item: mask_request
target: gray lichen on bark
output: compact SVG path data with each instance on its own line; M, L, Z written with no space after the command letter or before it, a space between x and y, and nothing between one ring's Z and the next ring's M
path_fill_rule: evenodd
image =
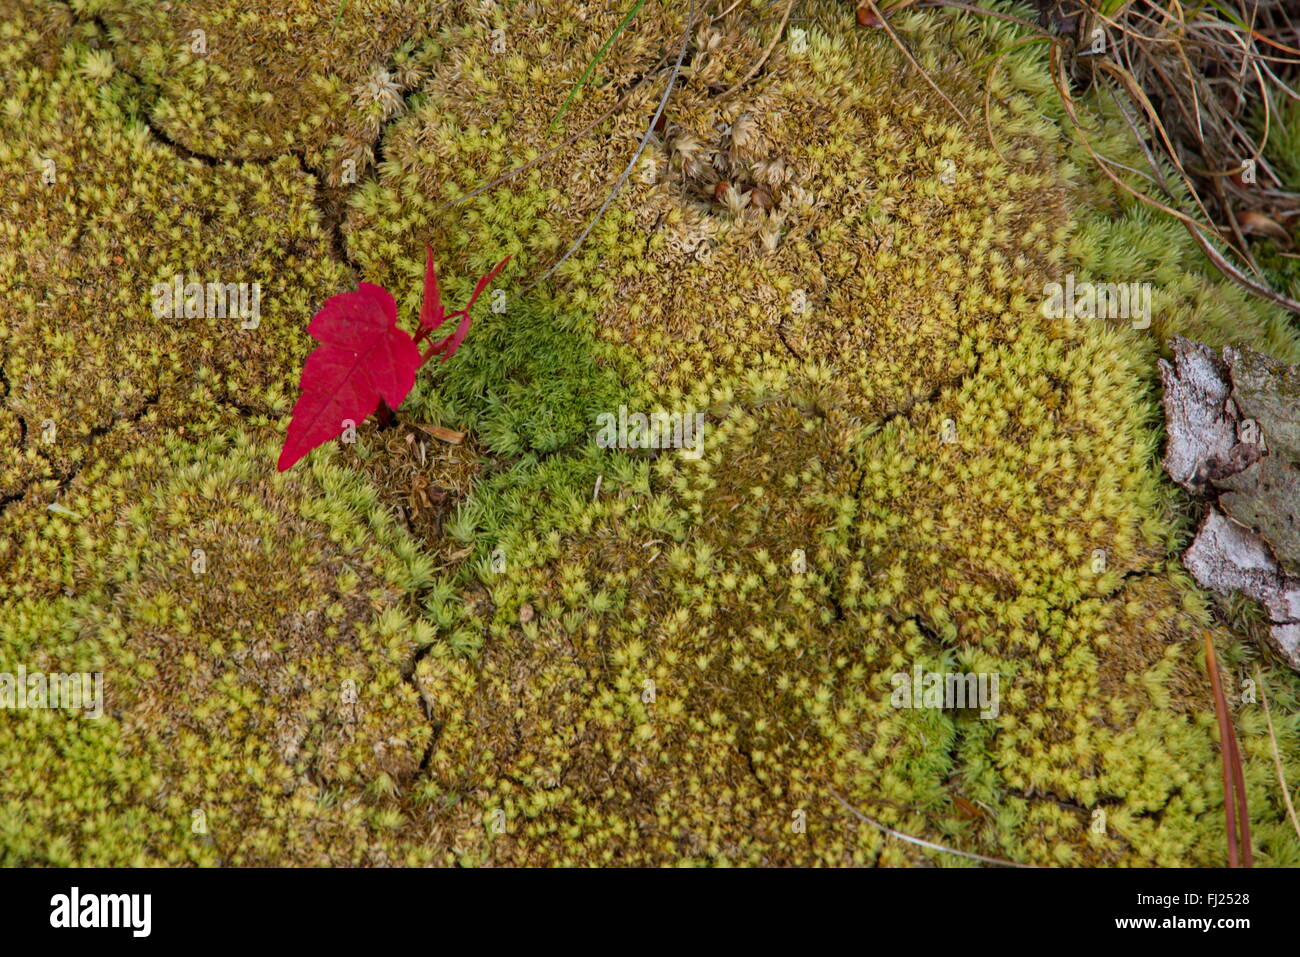
M1167 438L1164 466L1175 482L1194 495L1209 497L1210 503L1193 543L1184 555L1184 564L1202 586L1224 593L1238 591L1260 603L1271 621L1270 637L1277 650L1295 670L1300 666L1300 370L1249 350L1224 348L1222 358L1206 345L1171 336L1174 362L1159 361L1164 392Z

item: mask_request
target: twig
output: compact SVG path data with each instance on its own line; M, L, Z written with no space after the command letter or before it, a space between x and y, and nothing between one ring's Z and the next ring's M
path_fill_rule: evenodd
M634 0L633 5L587 66L577 83L570 91L557 114L548 127L546 133L547 137L563 116L574 98L586 83L597 66L614 42L644 5L645 0Z
M964 123L968 123L967 117L953 102L933 81L912 54L878 8L874 0L865 0L892 40L929 86L939 95Z
M642 155L671 95L682 66L696 14L696 0L692 0L676 61L662 97L653 117L646 129L635 153L600 207L577 238L558 261L526 288L525 292L532 289L550 277L581 245L609 206L618 195Z
M788 0L780 23L770 43L758 60L743 77L720 95L721 98L725 98L743 86L755 75L770 56L780 40L793 8L795 0Z
M609 109L586 126L578 130L563 141L531 160L507 171L488 183L441 207L435 211L435 216L455 208L461 204L495 187L543 162L571 145L607 119L624 106L637 91L654 76L667 60L670 54L665 53L653 67L640 79Z
M861 820L888 835L921 847L970 859L1001 866L1036 869L1037 865L1020 863L953 849L899 832L875 821L867 816L844 800L839 794L832 790L828 792L847 810Z

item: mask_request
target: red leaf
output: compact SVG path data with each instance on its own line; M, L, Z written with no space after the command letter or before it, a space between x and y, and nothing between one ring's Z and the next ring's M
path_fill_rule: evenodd
M424 331L438 328L446 318L440 298L440 293L435 270L431 245L426 244L426 269L424 281L424 295L419 320L420 330Z
M396 325L397 313L394 299L383 287L361 282L357 292L344 293L330 298L309 324L307 332L321 343L308 357L300 382L302 393L294 409L278 464L280 472L289 468L311 450L343 433L345 419L359 424L376 409L381 398L392 408L397 408L413 386L421 356L410 336Z
M461 318L455 331L429 348L421 359L426 362L434 355L441 354L441 361L444 362L454 355L466 336L470 326L472 309L480 294L508 262L511 257L507 256L478 281L467 305L463 310L449 314L453 316L459 315ZM426 308L428 292L428 271L426 277ZM441 316L438 320L440 324L446 316ZM436 297L436 279L433 293ZM440 302L437 307L441 310ZM430 265L432 261L430 252Z
M433 345L423 355L422 362L426 362L435 355L441 354L441 361L444 362L455 353L464 339L470 327L471 317L467 309L451 315L462 316L455 331L451 334Z
M469 313L480 294L510 260L511 256L507 256L502 260L487 274L478 281L464 312Z

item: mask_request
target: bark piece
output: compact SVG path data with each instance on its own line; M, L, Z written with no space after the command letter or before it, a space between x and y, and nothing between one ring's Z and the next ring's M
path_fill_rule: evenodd
M1232 403L1227 367L1208 346L1172 336L1170 342L1174 350L1174 365L1162 360L1158 364L1163 385L1168 437L1163 466L1177 484L1198 495L1204 491L1210 464L1226 460L1237 443L1236 410Z
M1195 539L1184 555L1184 564L1196 580L1204 586L1221 592L1240 591L1263 606L1271 621L1270 638L1276 649L1294 669L1300 670L1300 579L1284 575L1261 537L1236 523L1213 508L1208 510Z
M1174 361L1158 363L1164 389L1167 441L1163 465L1175 482L1194 495L1209 497L1211 503L1194 542L1184 556L1184 563L1202 586L1221 592L1239 591L1260 603L1270 617L1270 640L1293 668L1300 671L1300 369L1248 350L1225 348L1222 357L1203 344L1171 336Z

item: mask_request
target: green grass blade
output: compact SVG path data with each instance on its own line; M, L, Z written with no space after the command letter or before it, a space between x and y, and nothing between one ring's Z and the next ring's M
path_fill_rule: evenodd
M585 84L600 61L617 38L644 4L645 0L635 0L634 4L586 68L584 72L569 93L556 116L548 127L547 134L551 132L567 110L572 100Z

